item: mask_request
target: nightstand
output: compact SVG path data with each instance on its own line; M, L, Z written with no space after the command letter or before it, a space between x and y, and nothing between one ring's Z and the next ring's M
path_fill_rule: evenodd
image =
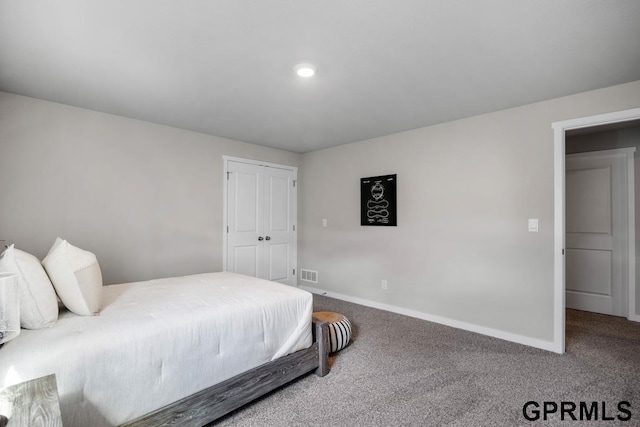
M4 388L0 392L0 426L13 427L33 426L54 427L62 427L61 415L55 376L53 374Z

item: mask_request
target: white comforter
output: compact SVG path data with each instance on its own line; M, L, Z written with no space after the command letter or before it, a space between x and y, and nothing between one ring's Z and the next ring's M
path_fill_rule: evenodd
M229 273L212 273L109 286L104 287L104 306L99 316L86 317L63 311L56 325L51 328L38 330L22 330L20 335L0 348L0 388L52 373L56 374L64 426L69 427L104 426L121 424L271 360L310 346L312 341L311 331L312 295L305 291L272 282Z

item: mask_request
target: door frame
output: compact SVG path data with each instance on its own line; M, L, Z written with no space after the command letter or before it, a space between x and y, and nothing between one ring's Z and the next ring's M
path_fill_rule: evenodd
M620 111L555 122L551 124L554 134L554 270L554 337L552 350L558 353L565 353L565 258L564 254L565 246L565 135L567 131L609 124L626 122L640 119L640 108ZM631 262L628 263L629 273L629 320L640 321L640 316L636 315L635 290L635 222L629 217L629 243L628 255ZM633 181L627 190L630 194L629 207L632 209L635 197Z
M228 187L227 183L229 170L228 165L230 161L244 163L258 166L262 166L289 170L293 171L294 177L294 181L297 182L298 172L298 166L285 165L256 160L237 157L233 156L223 155L223 174L222 178L223 194L223 207L222 240L223 246L222 250L223 260L222 265L223 271L227 271L228 229L228 219L227 214L228 208L227 204L228 200ZM293 193L295 199L293 204L295 229L294 244L294 251L292 257L292 263L297 272L297 211L297 191ZM296 284L297 287L297 279Z

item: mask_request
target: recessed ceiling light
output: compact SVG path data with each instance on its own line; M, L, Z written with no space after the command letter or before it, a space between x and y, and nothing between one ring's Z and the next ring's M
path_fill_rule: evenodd
M302 63L295 66L294 69L295 70L297 75L301 77L308 78L314 76L317 71L317 67L312 64L306 63Z

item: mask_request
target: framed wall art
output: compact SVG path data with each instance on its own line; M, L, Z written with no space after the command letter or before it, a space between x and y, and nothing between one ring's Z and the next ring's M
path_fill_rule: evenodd
M397 226L396 197L396 191L397 175L389 175L365 178L361 178L360 182L361 196L361 226Z

